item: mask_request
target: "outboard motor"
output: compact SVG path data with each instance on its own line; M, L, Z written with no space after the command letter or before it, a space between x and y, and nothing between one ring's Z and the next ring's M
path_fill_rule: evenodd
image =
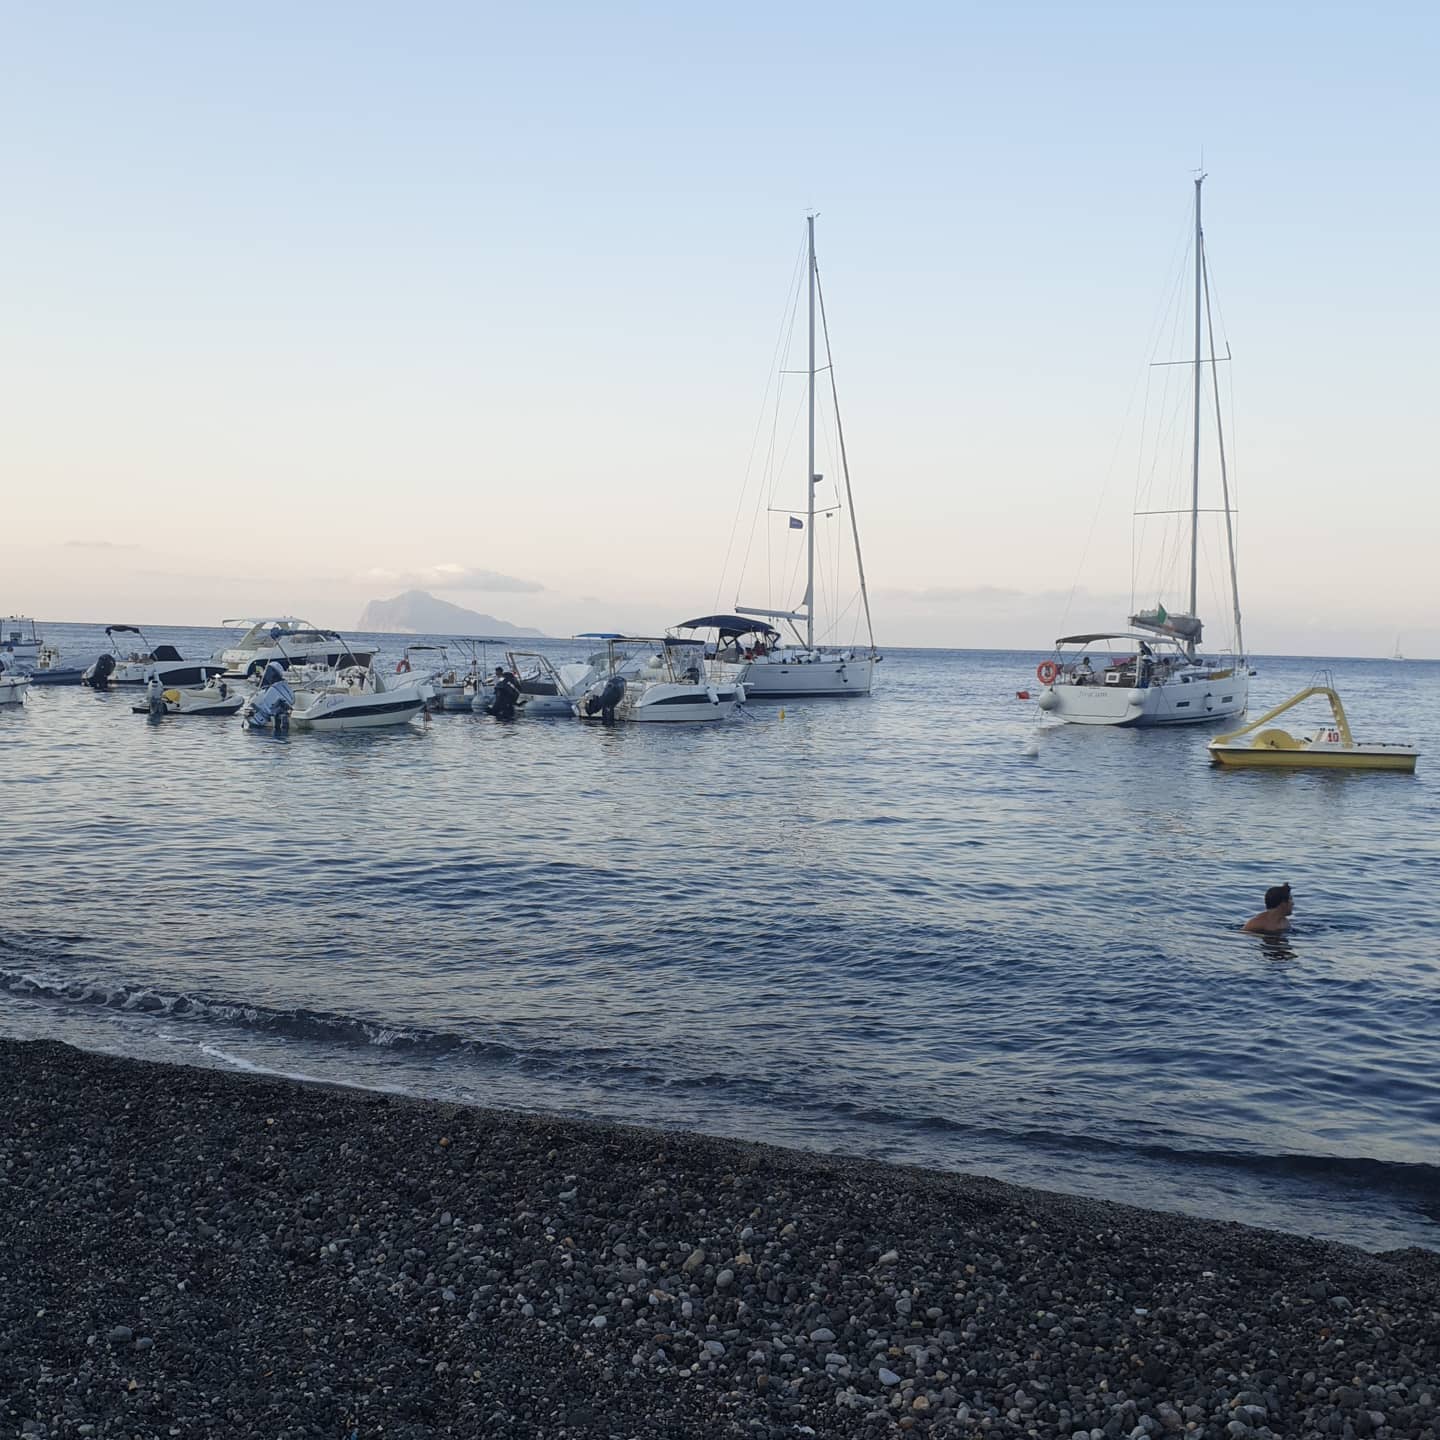
M151 718L160 718L166 713L164 694L164 688L159 678L158 672L152 671L148 679L146 692L147 696L148 713Z
M609 677L597 695L593 693L587 697L584 706L586 714L593 717L596 713L600 713L603 723L614 724L616 708L623 698L626 688L625 678L617 674Z
M290 714L294 707L294 692L283 677L283 669L272 662L266 672L267 683L247 702L243 714L243 722L246 729L262 729L272 725L276 737L289 734ZM269 673L273 670L278 672L273 676Z
M281 661L271 659L266 666L262 675L259 688L263 691L278 683L283 681L286 667Z
M102 653L82 677L83 682L96 690L108 690L110 678L115 669L116 663L114 656L108 653Z
M497 678L494 689L494 697L490 706L490 712L495 718L503 720L514 720L516 713L516 708L520 693L518 686L508 673Z

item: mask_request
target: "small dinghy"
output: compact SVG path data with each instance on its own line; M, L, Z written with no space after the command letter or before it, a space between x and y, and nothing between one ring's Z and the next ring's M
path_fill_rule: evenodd
M204 687L164 687L155 677L148 683L145 701L131 706L133 712L159 718L168 715L191 715L228 716L236 714L245 702L246 695L223 679L214 676Z
M1307 768L1414 771L1419 752L1414 746L1389 743L1356 743L1339 696L1330 685L1309 686L1239 730L1218 736L1207 746L1213 764L1232 767ZM1329 699L1333 720L1306 735L1296 735L1271 725L1280 715L1316 695Z

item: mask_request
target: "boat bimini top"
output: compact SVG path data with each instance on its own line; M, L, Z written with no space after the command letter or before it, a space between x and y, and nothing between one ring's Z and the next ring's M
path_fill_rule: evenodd
M1181 637L1151 633L1127 632L1098 632L1094 633L1074 635L1057 639L1055 643L1057 648L1067 645L1078 645L1082 646L1101 641L1120 640L1148 646L1168 644L1183 648L1185 643Z
M780 632L764 621L733 614L702 616L673 626L677 630L691 630L716 629L721 643L751 634L763 637L768 641L779 640Z

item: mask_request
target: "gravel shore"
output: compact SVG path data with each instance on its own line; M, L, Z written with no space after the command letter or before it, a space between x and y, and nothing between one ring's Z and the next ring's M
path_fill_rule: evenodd
M493 1436L579 1437L962 1436L1440 1436L1440 1255L1416 1249L1379 1256L1290 1236L1031 1191L995 1182L669 1133L450 1106L273 1079L94 1056L57 1044L0 1041L0 1436L366 1437Z

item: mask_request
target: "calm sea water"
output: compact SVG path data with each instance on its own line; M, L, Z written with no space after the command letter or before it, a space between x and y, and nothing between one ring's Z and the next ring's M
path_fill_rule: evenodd
M767 708L724 726L614 728L445 714L398 731L266 739L225 720L148 720L130 713L132 694L36 689L26 707L0 710L0 811L5 858L0 906L0 1032L189 1063L264 1069L481 1103L548 1109L881 1157L1339 1238L1375 1248L1440 1242L1440 749L1422 756L1417 776L1215 773L1205 761L1206 733L1046 728L1033 755L1037 712L1014 698L1040 655L889 651L872 699ZM1361 738L1433 742L1440 664L1336 661L1332 669ZM1237 930L1277 880L1296 886L1295 931L1280 944ZM1313 677L1317 661L1269 658L1252 684L1256 706L1278 702ZM99 653L97 628L47 627L74 663ZM188 656L213 652L223 632L154 629ZM376 636L390 662L404 641Z

